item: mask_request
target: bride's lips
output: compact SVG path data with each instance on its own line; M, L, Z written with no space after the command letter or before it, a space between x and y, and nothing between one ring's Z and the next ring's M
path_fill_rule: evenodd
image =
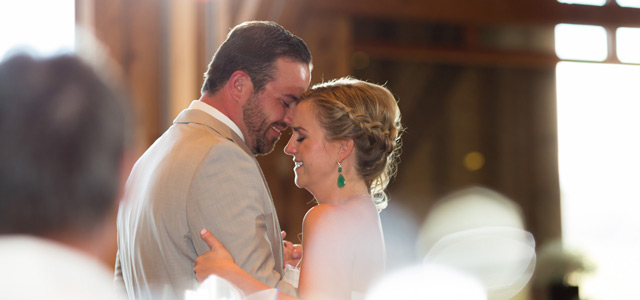
M295 170L303 166L305 164L301 161L298 161L294 159L294 170Z

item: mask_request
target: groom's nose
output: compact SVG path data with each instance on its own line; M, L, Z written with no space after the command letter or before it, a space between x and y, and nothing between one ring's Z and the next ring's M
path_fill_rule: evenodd
M293 125L292 124L294 114L297 103L295 102L293 102L290 106L285 109L285 115L283 121L289 126Z

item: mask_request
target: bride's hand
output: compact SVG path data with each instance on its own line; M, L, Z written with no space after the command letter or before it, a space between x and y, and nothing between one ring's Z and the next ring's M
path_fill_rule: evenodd
M283 239L286 237L286 232L282 230L281 235L283 242L283 253L284 259L283 270L288 264L294 267L298 266L298 264L302 257L302 244L294 244Z
M214 274L224 278L226 272L233 268L237 268L233 258L225 247L209 232L204 228L200 233L202 239L207 243L211 250L198 257L195 261L195 265L194 270L198 281L201 282L205 280L209 276Z

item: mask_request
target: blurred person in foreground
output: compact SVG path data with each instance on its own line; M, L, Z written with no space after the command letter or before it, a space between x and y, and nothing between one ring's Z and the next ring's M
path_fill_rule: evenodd
M178 115L173 124L137 161L127 182L125 197L118 213L118 255L116 261L116 280L123 284L130 299L183 299L186 291L195 289L199 286L193 269L196 258L210 249L200 237L200 230L205 228L214 233L227 247L240 267L262 283L279 289L288 294L297 295L296 289L282 280L285 259L292 255L284 251L280 227L271 194L255 156L269 154L282 133L291 123L297 102L310 83L311 54L302 40L274 22L251 21L234 27L214 55L205 76L200 99L195 101Z
M125 157L129 139L129 121L124 96L83 62L73 56L60 56L42 59L24 55L16 55L5 60L0 67L0 299L123 299L113 288L112 277L106 264L111 261L115 244L115 217L125 177L129 170Z
M362 299L373 283L381 278L385 269L385 256L384 241L378 211L386 206L385 189L394 173L399 149L399 138L402 130L398 105L392 94L382 86L350 78L343 78L317 85L303 95L296 109L293 121L293 133L284 151L294 159L295 184L311 193L319 204L308 210L303 223L303 243L304 251L298 276L291 276L290 282L298 286L300 299ZM195 272L201 281L213 274L228 280L249 295L266 291L269 287L252 278L234 263L234 258L225 250L226 242L219 243L212 234L203 229L201 234L212 250L196 260ZM277 299L288 299L288 295L280 294Z

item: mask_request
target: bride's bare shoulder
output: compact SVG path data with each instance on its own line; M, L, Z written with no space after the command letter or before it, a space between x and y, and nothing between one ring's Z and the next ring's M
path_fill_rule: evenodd
M303 221L303 231L309 232L310 231L325 231L344 230L345 227L349 227L351 222L353 222L354 218L353 214L350 214L350 208L344 206L324 204L319 204L310 209L306 214Z
M312 226L325 223L340 217L344 212L344 208L336 205L318 204L310 209L305 215L304 220L304 225L308 226Z

